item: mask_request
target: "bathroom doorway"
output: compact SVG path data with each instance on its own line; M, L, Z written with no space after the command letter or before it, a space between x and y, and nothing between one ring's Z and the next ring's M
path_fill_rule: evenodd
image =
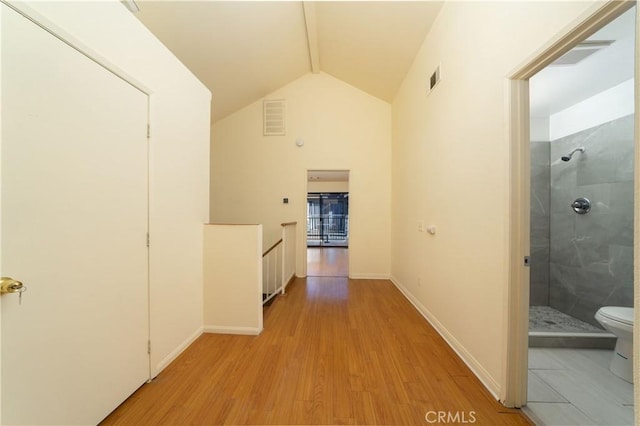
M600 7L589 20L584 22L516 74L512 81L512 138L520 142L515 146L513 183L519 207L514 207L512 242L516 254L512 268L510 318L518 318L515 327L509 331L510 346L507 363L515 367L508 373L507 386L511 391L507 403L523 407L535 422L547 424L634 424L632 377L623 377L609 368L618 351L612 350L621 339L595 319L601 308L612 305L633 308L634 292L633 259L637 244L633 239L635 151L638 136L634 134L636 94L634 90L636 77L635 50L637 10L632 4L616 4L612 2ZM523 99L530 102L530 108L522 107Z
M594 340L604 331L594 317L599 308L606 305L633 306L633 291L634 101L635 8L632 8L546 67L530 79L531 149L531 202L530 331L537 336L564 334L595 334Z
M348 249L349 243L349 170L308 170L307 175L306 239L307 253L307 276L342 277L348 277L349 265Z

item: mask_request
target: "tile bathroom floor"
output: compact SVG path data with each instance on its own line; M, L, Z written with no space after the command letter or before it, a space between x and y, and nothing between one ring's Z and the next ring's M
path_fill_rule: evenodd
M545 425L634 425L633 385L613 375L608 368L609 362L613 353L611 350L591 349L546 348L529 348L528 401L524 411L536 424Z

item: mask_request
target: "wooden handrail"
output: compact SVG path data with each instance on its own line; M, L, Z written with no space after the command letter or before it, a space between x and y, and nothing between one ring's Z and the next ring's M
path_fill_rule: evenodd
M293 225L295 225L298 223L295 221L291 222L286 222L281 224L282 227Z
M264 257L270 252L274 249L281 243L283 242L283 239L281 239L278 241L268 249L264 252L262 257Z

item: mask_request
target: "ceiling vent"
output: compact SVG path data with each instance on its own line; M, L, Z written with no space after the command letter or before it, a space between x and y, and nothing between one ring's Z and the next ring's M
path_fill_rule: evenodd
M615 40L587 40L580 43L550 64L550 66L556 66L575 65L590 56L606 47L610 46Z
M263 132L264 136L281 136L285 135L285 107L286 103L285 100L264 100L263 105Z

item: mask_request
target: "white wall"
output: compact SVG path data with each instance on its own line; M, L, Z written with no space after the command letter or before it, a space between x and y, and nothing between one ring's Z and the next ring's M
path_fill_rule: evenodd
M208 221L210 93L119 1L111 0L98 2L29 2L24 4L33 14L43 18L84 46L86 50L148 90L150 94L150 121L152 128L150 147L150 279L151 365L152 373L156 373L163 368L189 343L202 332L202 224Z
M307 187L308 192L328 193L345 192L349 192L349 183L346 181L309 181Z
M296 275L306 274L306 253L303 249L305 241L307 170L349 170L350 212L350 276L354 278L389 277L390 203L390 146L391 136L390 105L324 73L306 75L269 95L267 99L287 99L287 136L262 137L262 99L212 125L211 181L211 221L219 223L262 223L265 234L263 242L266 249L280 238L282 222L296 221L299 225ZM297 138L303 138L306 144L301 148L294 145ZM283 197L289 197L289 204L282 204Z
M506 77L590 7L591 2L446 2L413 63L392 106L393 134L392 171L392 279L432 322L496 397L500 394L504 371L506 292L508 281L509 257L508 249L510 156L507 131ZM442 70L442 81L430 95L426 94L427 78L439 63ZM417 221L438 226L436 235L418 231Z
M204 297L204 332L259 335L263 328L262 283L263 278L262 243L263 230L261 225L225 225L209 224L204 226L204 252L205 256L203 293Z
M534 142L546 142L550 141L549 128L549 117L531 117L530 122L530 140Z
M634 113L634 79L630 79L622 83L550 116L549 121L549 126L550 140L555 140L614 120Z

